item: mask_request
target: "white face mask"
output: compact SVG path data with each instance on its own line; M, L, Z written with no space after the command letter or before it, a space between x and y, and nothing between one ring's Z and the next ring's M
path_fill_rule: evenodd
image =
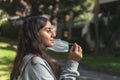
M69 50L69 43L66 41L64 41L60 39L56 39L55 38L53 47L48 47L48 49L49 49L56 52L68 52Z

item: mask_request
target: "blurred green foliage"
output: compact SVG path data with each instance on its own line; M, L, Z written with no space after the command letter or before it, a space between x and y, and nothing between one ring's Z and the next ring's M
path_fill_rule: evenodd
M13 26L10 22L11 21L6 21L1 25L2 29L2 36L7 37L12 39L16 39L17 41L19 32L20 28L20 25Z

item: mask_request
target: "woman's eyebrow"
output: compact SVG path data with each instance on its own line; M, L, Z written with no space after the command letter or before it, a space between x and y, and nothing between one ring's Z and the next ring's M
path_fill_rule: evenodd
M53 27L47 27L44 29L53 29Z

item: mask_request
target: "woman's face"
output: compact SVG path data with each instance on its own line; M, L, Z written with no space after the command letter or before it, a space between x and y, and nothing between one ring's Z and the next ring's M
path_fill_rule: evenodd
M50 22L48 20L46 24L42 29L40 29L39 33L43 43L46 47L52 47L54 44L54 37L56 36L55 31L54 31L52 26Z

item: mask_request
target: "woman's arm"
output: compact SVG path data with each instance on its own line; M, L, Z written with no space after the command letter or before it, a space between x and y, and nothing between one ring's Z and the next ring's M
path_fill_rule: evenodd
M66 65L64 69L63 70L63 71L60 76L60 79L58 80L76 80L76 76L77 77L80 75L77 69L78 69L78 67L79 63L75 61L71 60L68 60Z
M82 48L78 45L75 43L70 50L68 57L68 61L65 68L61 74L60 76L60 80L76 80L76 77L80 75L78 71L77 71L79 63L78 63L82 58Z

